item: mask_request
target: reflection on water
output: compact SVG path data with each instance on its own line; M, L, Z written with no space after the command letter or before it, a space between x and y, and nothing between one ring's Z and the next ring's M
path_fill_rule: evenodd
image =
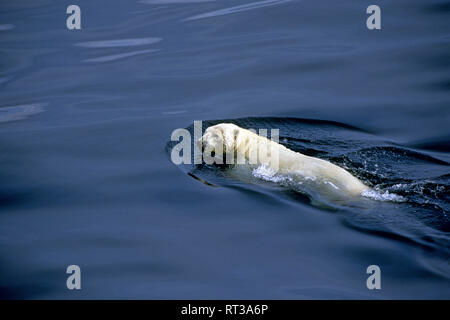
M260 8L268 6L276 5L291 1L293 0L263 0L265 1L260 1L232 7L213 11L206 13L193 16L185 19L185 21L202 19L207 18L229 14Z
M141 50L135 51L119 54L104 56L96 58L92 58L84 60L84 62L107 62L116 60L142 54L154 52L159 51L157 50L149 49L147 50Z
M102 6L95 1L78 0L82 13L81 30L66 30L66 4L56 0L0 1L0 296L10 298L246 298L449 298L449 136L449 12L446 0L378 0L382 13L382 30L369 31L365 25L367 1L301 1L113 0ZM251 183L227 176L227 171L207 167L184 171L201 180L192 179L171 163L164 149L173 129L188 127L195 120L222 119L246 119L257 116L260 127L272 127L274 117L285 119L276 123L287 147L337 163L380 190L406 198L404 202L365 200L364 204L326 208L316 206L309 196L254 177ZM76 264L82 268L84 290L75 293L65 289L67 265ZM370 291L365 287L367 265L379 264L382 274L382 291ZM321 119L291 126L286 119Z
M162 40L160 38L156 38L148 37L149 38L130 39L112 40L94 41L84 42L76 44L77 46L91 48L97 48L120 47L124 47L139 46L156 43Z
M43 107L47 105L46 103L35 103L33 104L13 106L8 106L0 107L0 122L6 122L13 121L22 120L32 115L40 113L44 111Z
M154 4L162 5L167 4L181 4L198 3L214 1L216 0L141 0L141 3Z
M15 27L15 25L11 24L1 24L0 27L0 31L4 31L14 29Z

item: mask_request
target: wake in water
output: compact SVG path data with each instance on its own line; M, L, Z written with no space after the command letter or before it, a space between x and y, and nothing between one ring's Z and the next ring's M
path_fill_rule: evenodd
M278 197L288 199L301 206L309 204L328 211L342 213L345 224L358 230L391 236L429 248L450 256L450 236L449 204L450 184L449 163L437 154L401 146L354 127L335 122L305 119L283 118L245 118L228 120L204 121L203 129L221 122L230 122L244 128L261 129L279 129L280 143L292 150L306 155L324 159L346 170L372 188L362 193L360 199L345 200L324 198L309 185L307 177L301 181L289 174L282 174L264 165L239 165L219 166L202 164L180 165L180 169L210 185L252 190L250 191L266 193L268 189ZM169 141L166 148L170 155L174 143ZM324 179L323 184L329 184L329 188L333 189L333 182ZM193 134L193 126L186 128ZM290 191L295 191L300 197L294 196Z

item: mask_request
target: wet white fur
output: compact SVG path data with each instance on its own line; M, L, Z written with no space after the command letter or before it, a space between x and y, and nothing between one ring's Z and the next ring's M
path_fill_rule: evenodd
M313 157L307 156L291 150L276 142L272 141L253 132L230 123L221 123L207 128L203 136L198 142L199 146L206 150L221 150L228 152L232 150L239 156L243 157L247 160L251 158L252 147L263 145L268 146L269 153L267 157L263 158L258 157L256 165L265 165L280 174L285 174L295 178L300 182L304 182L319 188L335 189L338 193L354 196L361 195L362 191L367 191L370 189L346 170L327 161Z

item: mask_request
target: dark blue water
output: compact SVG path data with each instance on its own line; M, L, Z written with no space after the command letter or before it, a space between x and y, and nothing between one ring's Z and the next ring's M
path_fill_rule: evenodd
M76 1L82 12L82 30L66 30L66 3L54 0L0 2L0 294L2 298L245 298L250 299L358 298L450 298L449 190L450 186L450 2L442 0L376 1L382 11L382 30L370 31L365 26L367 1L202 1L198 0ZM358 206L321 207L314 204L309 196L269 182L237 181L217 168L174 166L166 150L173 129L190 127L195 119L214 124L228 118L247 127L280 127L280 142L295 150L331 161L345 168L377 190L401 197L404 201L367 200ZM74 263L82 269L82 291L67 290L65 268ZM366 268L373 264L381 266L382 290L368 290ZM213 184L202 183L191 175Z

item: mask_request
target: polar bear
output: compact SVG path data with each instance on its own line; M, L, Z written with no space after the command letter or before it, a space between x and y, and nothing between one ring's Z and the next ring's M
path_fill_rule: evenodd
M274 141L270 140L251 131L230 123L221 123L216 125L208 127L203 136L197 141L197 145L202 151L204 156L208 155L217 158L221 161L223 155L232 154L236 154L237 158L245 159L245 163L253 162L257 166L264 166L274 173L287 176L298 183L306 185L310 188L320 189L320 191L332 192L350 196L358 196L371 189L344 169L325 160L307 156L289 149L282 145ZM258 149L264 149L265 152L260 153ZM256 153L257 157L253 157Z

